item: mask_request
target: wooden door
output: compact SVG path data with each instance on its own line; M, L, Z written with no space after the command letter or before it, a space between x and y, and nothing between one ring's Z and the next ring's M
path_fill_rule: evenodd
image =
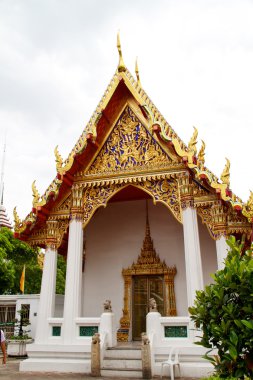
M133 340L141 340L141 332L146 332L146 315L149 310L149 299L153 297L156 301L158 310L164 316L164 277L159 275L155 276L148 275L146 276L139 275L141 276L133 276L133 284L132 307L132 324L133 328L132 333Z

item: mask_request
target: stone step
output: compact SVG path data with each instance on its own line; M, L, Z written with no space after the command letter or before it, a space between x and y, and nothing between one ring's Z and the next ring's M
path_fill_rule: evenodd
M106 369L128 369L128 368L141 370L142 368L142 363L140 359L127 359L109 358L111 359L105 358L107 359L104 358L103 362L102 367Z
M101 371L101 376L104 377L117 378L121 377L132 378L142 378L142 370L130 369L130 368L126 370L127 369L114 369L116 370L110 369L106 369L102 368Z
M115 348L111 348L106 350L105 355L106 358L110 358L129 359L141 359L141 350L139 349L124 349L120 348L120 349Z

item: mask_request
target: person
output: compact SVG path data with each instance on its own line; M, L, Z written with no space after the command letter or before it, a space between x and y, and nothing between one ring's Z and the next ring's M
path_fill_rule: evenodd
M6 349L5 338L4 333L1 329L0 334L0 340L1 348L3 355L3 364L6 364Z

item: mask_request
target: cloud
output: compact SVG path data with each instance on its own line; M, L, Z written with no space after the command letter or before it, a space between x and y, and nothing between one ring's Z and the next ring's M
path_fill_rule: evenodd
M208 167L219 176L222 171L227 157L231 159L231 184L233 191L246 200L252 187L251 163L253 91L253 37L252 22L253 2L244 0L220 1L183 0L161 1L68 0L0 1L0 42L1 46L0 65L0 147L3 141L4 130L7 129L7 152L5 172L5 204L10 214L14 206L18 204L18 210L23 217L30 211L32 202L31 183L36 178L39 191L43 193L55 175L54 148L58 144L62 156L66 157L81 133L98 103L117 66L116 32L120 29L124 59L128 68L133 72L135 58L138 54L141 79L144 88L166 119L185 142L189 141L194 125L199 129L199 138L206 141L206 159Z

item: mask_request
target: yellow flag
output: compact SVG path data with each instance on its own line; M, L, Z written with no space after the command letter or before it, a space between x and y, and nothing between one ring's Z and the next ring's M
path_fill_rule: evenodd
M24 294L25 278L25 265L24 265L20 280L20 289L23 294Z

